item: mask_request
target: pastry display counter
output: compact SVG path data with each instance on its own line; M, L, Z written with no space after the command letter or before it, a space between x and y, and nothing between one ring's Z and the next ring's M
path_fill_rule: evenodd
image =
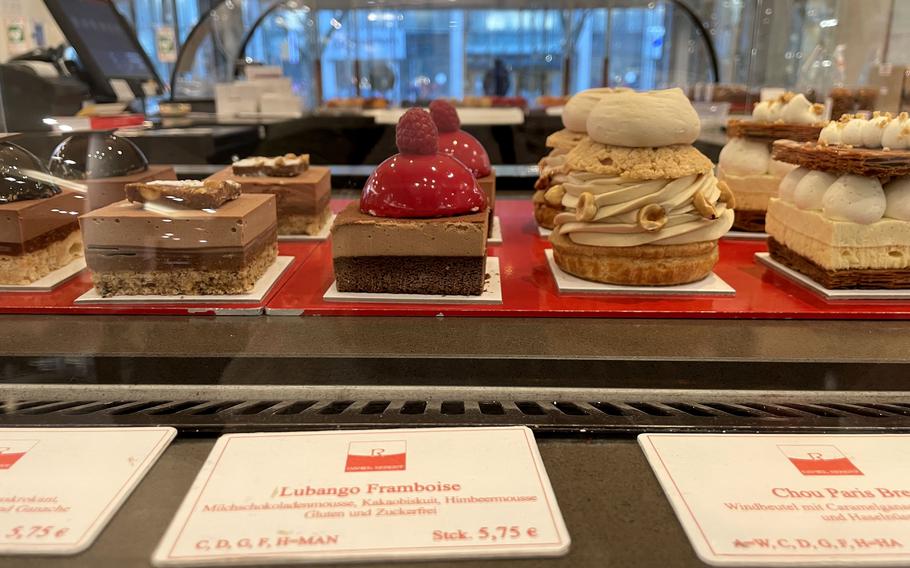
M144 302L140 299L107 303L76 301L91 288L91 278L86 270L49 292L0 292L0 310L6 313L49 314L188 315L192 316L235 315L286 317L293 316L458 316L546 318L561 317L628 318L767 319L910 320L910 299L829 299L757 262L756 255L768 249L762 240L727 238L721 240L721 260L715 273L733 289L733 293L715 296L701 294L678 297L656 294L622 294L560 293L545 254L551 247L532 220L530 199L526 192L499 199L497 206L504 242L488 246L488 253L500 260L503 301L497 304L385 303L329 302L322 298L333 282L331 241L319 239L279 243L279 255L293 261L261 299L217 299L188 303L177 300ZM338 212L351 201L336 198L331 206Z

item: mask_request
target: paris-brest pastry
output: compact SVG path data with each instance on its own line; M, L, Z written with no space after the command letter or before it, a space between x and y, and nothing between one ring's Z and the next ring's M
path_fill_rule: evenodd
M696 111L680 89L660 91L616 93L602 99L591 111L586 123L588 137L567 154L568 173L559 191L565 211L557 215L551 238L555 261L562 270L578 277L603 283L623 285L675 285L701 280L710 274L718 259L718 240L733 224L733 197L728 187L714 176L712 162L692 146L700 131L700 123Z
M568 153L587 137L587 118L594 106L606 95L629 90L624 88L596 88L582 91L570 98L563 111L562 121L565 128L550 135L545 143L552 151L539 161L539 177L536 183L533 198L535 218L539 226L548 229L553 229L555 218L563 209L559 199L548 200L546 196L549 189L563 182L568 172L566 160Z

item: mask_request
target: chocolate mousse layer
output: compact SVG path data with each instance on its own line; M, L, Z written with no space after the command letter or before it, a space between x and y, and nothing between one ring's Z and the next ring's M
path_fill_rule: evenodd
M242 195L237 199L226 203L216 210L196 210L135 204L123 201L84 215L80 220L87 247L115 247L148 248L160 250L197 250L201 251L244 247L274 227L276 222L275 199L269 195Z
M343 210L336 218L332 231L333 260L338 291L346 292L448 295L479 295L483 293L486 276L486 246L489 216L486 210L469 215L428 219L399 219L375 217L360 212L359 205L356 201Z
M241 191L245 194L270 194L276 197L279 218L284 215L316 215L328 208L331 192L331 175L329 167L312 167L298 175L290 177L242 176L234 174L230 166L206 179L217 181L231 180L241 184Z
M83 195L65 189L59 194L43 199L15 201L10 203L0 204L0 255L16 256L42 249L55 242L64 240L74 231L78 229L78 216L83 213L86 203Z
M386 256L417 257L457 257L484 256L486 251L488 224L487 210L463 216L419 219L401 219L377 217L362 213L358 205L355 201L338 214L332 229L333 257Z
M242 247L225 247L206 249L160 249L145 247L110 247L88 246L85 253L87 265L94 271L124 271L175 270L191 268L201 270L242 270L267 249L275 246L277 239L277 227L273 225L270 229Z

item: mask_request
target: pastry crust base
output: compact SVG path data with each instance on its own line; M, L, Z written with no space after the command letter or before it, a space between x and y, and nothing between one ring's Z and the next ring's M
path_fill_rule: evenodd
M200 270L192 268L172 270L92 272L93 285L103 297L122 295L163 295L168 296L191 295L220 295L248 293L277 258L277 243L269 246L240 271L230 270Z
M28 285L67 265L71 262L83 256L83 243L80 229L75 229L63 239L52 242L47 246L33 251L18 255L0 255L0 284L11 285Z
M550 238L554 252L554 258L558 266L567 273L587 280L617 285L655 286L679 285L702 280L711 273L719 258L717 240L681 245L646 245L631 247L599 247L575 244L566 236L553 232Z
M331 208L327 205L320 213L314 215L294 214L288 214L280 212L279 210L277 224L279 235L318 235L324 228L331 218L332 214Z
M765 222L767 210L747 210L737 209L733 212L735 216L733 226L735 230L747 232L765 232Z
M860 269L832 270L826 269L788 248L771 237L768 241L769 252L772 258L782 264L807 276L829 290L840 289L905 289L910 288L910 269Z
M812 125L798 124L789 124L781 122L772 123L766 122L758 122L750 120L734 120L727 121L727 135L732 138L748 138L768 142L785 139L800 142L813 142L817 140L826 123Z
M779 140L772 145L772 159L798 165L808 169L826 171L834 173L846 173L883 179L910 175L910 151L857 148L845 146L823 145L814 142L800 143L787 140Z
M534 216L536 221L539 226L552 231L555 227L555 217L563 211L552 207L546 204L534 203Z

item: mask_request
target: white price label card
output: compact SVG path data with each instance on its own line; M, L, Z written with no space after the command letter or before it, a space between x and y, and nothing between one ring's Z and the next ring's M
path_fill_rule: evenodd
M0 554L76 554L88 548L176 435L174 428L22 428L0 429Z
M698 556L708 564L718 566L833 565L906 566L910 564L910 435L854 435L642 434L638 440Z
M523 427L506 427L245 434L226 435L217 442L152 558L157 566L365 561L381 559L406 559L555 556L567 553L570 540L531 431Z

